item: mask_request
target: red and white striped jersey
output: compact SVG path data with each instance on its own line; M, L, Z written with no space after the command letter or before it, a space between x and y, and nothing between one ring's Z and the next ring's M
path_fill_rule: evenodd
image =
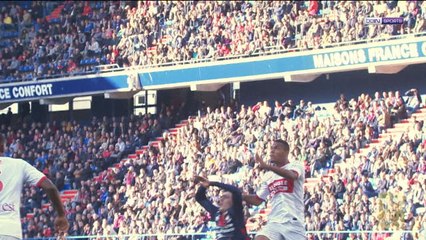
M283 223L296 220L303 223L304 219L304 190L303 186L305 177L304 174L304 167L300 164L293 162L291 162L282 167L282 168L296 172L299 177L295 180L286 179L271 171L266 172L261 179L262 183L256 194L260 198L263 200L268 200L272 208L268 216L268 222Z
M5 157L0 157L0 231L0 235L10 236L22 239L22 234L20 216L20 202L21 194L24 184L27 183L39 186L44 179L46 178L44 174L39 171L24 160Z

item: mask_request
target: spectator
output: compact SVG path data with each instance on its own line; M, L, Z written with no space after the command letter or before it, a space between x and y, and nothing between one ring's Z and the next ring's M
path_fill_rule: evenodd
M67 60L76 47L81 51L85 48L84 60L92 60L88 62L76 60L77 72L91 71L96 64L112 64L117 63L122 66L141 65L145 66L185 60L198 61L198 60L224 58L231 56L257 54L280 49L290 49L298 47L308 49L328 47L332 44L356 40L365 40L415 32L419 32L424 28L425 4L420 2L403 3L399 2L390 8L384 3L374 5L370 2L337 4L330 2L308 1L304 2L253 2L238 1L227 4L212 2L204 3L198 2L193 5L189 2L175 3L160 2L155 4L142 2L125 4L94 2L85 4L75 3L65 3L60 18L47 21L42 17L43 12L51 12L51 4L34 4L32 13L12 5L10 13L4 13L3 23L10 27L13 22L26 28L18 32L18 37L13 42L24 40L28 57L26 61L19 60L20 64L35 68L38 63L50 63ZM402 27L369 25L365 26L361 23L365 17L376 17L378 16L405 17ZM37 45L47 49L55 49L55 58L46 60L37 51ZM6 72L5 77L14 77L23 78L27 73L18 68L11 72ZM59 65L51 65L46 71L55 74L63 73ZM4 57L6 64L10 65L11 57ZM73 47L73 40L78 41L78 45ZM31 24L31 19L36 19L35 24ZM223 31L225 25L230 26Z

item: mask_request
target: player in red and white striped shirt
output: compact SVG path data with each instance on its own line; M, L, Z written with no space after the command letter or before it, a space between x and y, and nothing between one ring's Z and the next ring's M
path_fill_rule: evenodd
M42 173L22 159L16 159L7 157L3 157L5 147L6 149L4 136L0 134L0 240L7 240L22 239L22 234L20 216L20 200L22 189L25 183L28 183L40 187L45 191L58 215L55 221L55 227L57 232L61 235L65 234L68 230L69 224L65 216L65 211L58 191L54 184Z
M271 164L266 163L256 154L256 160L260 168L267 171L262 179L262 183L256 194L250 195L243 195L243 199L248 203L254 205L259 205L264 201L268 200L273 208L268 216L268 222L266 226L258 232L255 240L302 240L306 239L305 235L304 218L304 191L303 187L304 179L304 170L303 165L295 162L289 162L288 158L289 152L289 147L288 143L282 140L277 140L273 142L270 153L271 160Z

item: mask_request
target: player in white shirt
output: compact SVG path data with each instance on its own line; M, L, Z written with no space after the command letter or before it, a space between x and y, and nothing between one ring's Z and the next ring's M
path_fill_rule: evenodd
M258 205L267 200L270 202L272 209L268 216L268 222L256 235L255 240L305 240L304 213L304 191L303 187L304 179L304 170L303 165L293 162L289 162L288 158L289 152L289 147L288 143L282 140L277 140L273 142L270 152L271 164L265 163L256 153L256 160L260 168L267 171L263 177L261 185L256 194L248 195L243 195L243 200L252 205Z
M65 234L68 231L69 225L65 215L65 210L61 201L59 193L55 185L42 173L22 159L18 159L3 157L4 149L6 148L4 136L0 134L0 240L5 240L22 239L22 233L20 217L20 206L21 194L24 184L27 183L40 187L44 190L51 201L53 206L57 213L57 216L55 220L55 230L61 235Z

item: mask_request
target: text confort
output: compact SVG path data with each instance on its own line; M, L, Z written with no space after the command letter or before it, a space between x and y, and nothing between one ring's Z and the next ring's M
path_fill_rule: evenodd
M418 43L412 43L406 44L402 44L362 49L343 51L313 55L314 67L317 68L336 67L348 65L377 62L384 61L404 59L415 58L420 56L418 49ZM426 56L426 42L421 44L421 49L423 56Z
M35 85L20 86L14 87L8 87L0 88L0 100L12 99L23 98L38 97L49 96L53 95L52 88L53 84L37 84Z

